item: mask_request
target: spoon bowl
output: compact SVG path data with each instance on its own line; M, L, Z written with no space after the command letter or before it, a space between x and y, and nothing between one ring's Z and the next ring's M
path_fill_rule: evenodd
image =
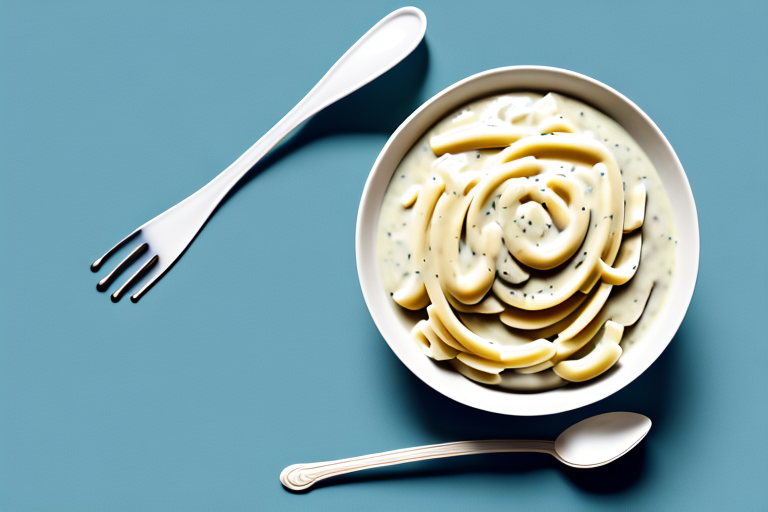
M583 468L599 467L617 459L629 451L641 441L648 433L652 424L651 420L644 415L628 412L612 412L588 418L570 427L560 434L554 443L555 457L569 466Z

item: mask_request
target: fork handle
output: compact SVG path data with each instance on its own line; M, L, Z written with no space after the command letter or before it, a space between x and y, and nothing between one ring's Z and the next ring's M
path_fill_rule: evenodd
M262 158L293 130L306 120L326 107L358 89L392 68L415 49L423 37L426 29L426 19L422 11L414 7L404 7L391 13L376 24L342 56L304 98L250 148L226 169L204 187L193 195L204 194L211 199L216 198L217 205L237 182Z
M297 491L304 490L321 480L334 476L367 469L424 460L467 455L507 452L535 452L555 454L553 441L533 440L482 440L480 441L465 441L403 449L334 461L291 465L284 469L280 476L280 481L286 488Z

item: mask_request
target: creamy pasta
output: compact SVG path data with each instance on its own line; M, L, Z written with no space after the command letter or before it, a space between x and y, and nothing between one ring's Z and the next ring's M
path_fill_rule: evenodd
M401 317L412 326L412 339L429 358L449 364L466 377L480 383L518 391L539 391L595 378L615 365L628 345L640 338L663 301L674 266L675 243L669 204L655 168L634 140L613 120L585 104L556 94L512 93L476 101L438 123L405 155L386 190L378 225L378 255L382 281Z

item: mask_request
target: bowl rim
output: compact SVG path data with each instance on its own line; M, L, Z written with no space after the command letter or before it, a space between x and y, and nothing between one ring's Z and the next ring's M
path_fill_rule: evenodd
M647 114L629 99L611 87L583 74L555 67L526 65L495 68L472 75L445 88L418 107L391 135L379 154L367 178L358 210L355 243L358 277L366 304L379 332L396 355L419 379L440 393L463 404L486 411L515 416L536 416L560 413L589 405L612 395L639 377L661 354L678 331L692 299L698 274L700 251L698 216L690 184L680 161L668 140ZM413 346L413 351L406 350L406 344L400 342L403 333L410 337L401 325L393 326L394 313L388 303L379 273L376 242L381 200L397 166L407 152L435 123L463 104L494 94L517 90L539 90L543 88L515 86L496 88L497 92L472 94L470 99L443 105L450 96L459 96L458 92L475 84L516 74L534 76L538 74L590 88L602 99L596 102L572 93L563 93L614 117L601 106L614 102L616 108L629 109L627 115L636 115L646 125L634 131L650 129L649 136L661 145L656 152L666 152L656 159L666 159L672 167L667 181L676 180L673 197L660 172L673 212L677 238L685 237L687 254L686 265L681 265L683 251L678 247L675 274L664 305L644 339L664 327L661 340L646 346L639 362L632 371L610 374L595 387L585 386L574 389L570 386L540 393L526 394L493 390L497 395L483 391L492 389L470 381L454 372L456 377L474 386L470 389L454 378L443 376L425 366L423 362L436 365ZM531 398L516 400L503 397L544 397L559 392L562 400L544 399L545 405L536 406L536 400ZM382 171L385 162L390 158L394 148L402 152L390 172ZM411 127L433 111L440 113L423 128L416 130ZM686 229L682 234L679 229L682 225L675 211L685 214ZM378 191L381 198L372 205L372 196ZM637 141L645 151L648 142ZM410 137L411 141L406 144L401 141Z

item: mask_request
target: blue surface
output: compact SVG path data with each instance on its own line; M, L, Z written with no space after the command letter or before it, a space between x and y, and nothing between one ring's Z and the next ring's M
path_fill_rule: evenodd
M697 3L419 2L429 20L425 47L390 74L319 116L255 170L250 180L219 210L180 262L137 306L96 292L89 264L123 235L205 184L286 113L358 37L400 3L183 2L3 2L0 9L0 510L379 510L522 509L545 505L547 509L764 510L768 507L765 316L766 312L765 159L768 68L768 2ZM419 104L451 83L482 70L513 64L543 64L577 70L613 86L641 106L665 132L686 168L699 210L702 246L698 287L686 319L670 347L646 373L615 396L581 410L544 418L513 418L473 410L442 397L413 377L386 346L369 316L356 279L354 229L358 203L368 171L392 130ZM571 470L542 455L485 456L392 467L333 480L305 495L291 494L281 488L277 476L287 464L344 457L426 443L494 437L553 437L576 420L611 410L633 410L650 416L655 424L646 441L621 461L594 471ZM308 300L297 302L297 290L309 287Z

